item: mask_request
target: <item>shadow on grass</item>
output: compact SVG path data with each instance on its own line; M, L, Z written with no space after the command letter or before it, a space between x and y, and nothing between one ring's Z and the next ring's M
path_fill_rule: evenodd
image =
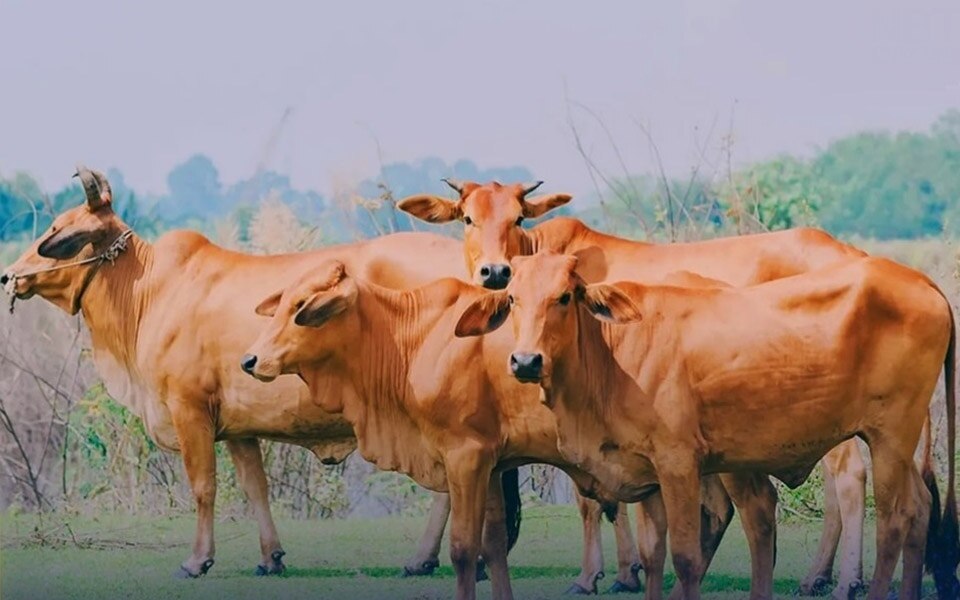
M283 576L293 578L344 578L357 577L380 578L402 578L402 573L395 567L326 568L307 568L289 567ZM510 578L516 580L547 578L575 578L579 573L578 569L563 567L522 567L510 567ZM750 591L750 577L707 574L701 591L708 592ZM787 595L792 594L799 588L799 581L794 579L777 579L774 585L775 593ZM451 566L441 566L429 577L433 579L454 579L455 575ZM674 585L675 579L672 574L665 574L665 587L669 589ZM234 574L236 576L246 576L246 572Z

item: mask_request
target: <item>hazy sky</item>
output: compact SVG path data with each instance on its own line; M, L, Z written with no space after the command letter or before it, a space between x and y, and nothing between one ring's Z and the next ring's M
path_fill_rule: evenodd
M67 182L75 162L121 169L135 188L159 193L170 168L198 151L213 157L225 184L250 175L260 161L292 176L295 185L328 191L331 185L373 174L377 164L376 137L388 162L434 155L450 160L466 156L483 166L525 164L552 189L589 190L589 180L567 124L570 109L593 153L607 169L616 167L599 128L582 110L569 108L568 98L595 111L612 131L631 171L651 171L655 165L636 121L648 124L669 170L679 174L698 161L697 142L717 122L709 156L733 122L735 160L745 162L785 151L808 152L839 136L865 128L924 129L945 109L960 106L960 2L788 2L717 0L697 2L422 1L256 2L177 0L157 2L0 0L0 173L28 169L49 189ZM272 152L267 144L288 105L294 110Z

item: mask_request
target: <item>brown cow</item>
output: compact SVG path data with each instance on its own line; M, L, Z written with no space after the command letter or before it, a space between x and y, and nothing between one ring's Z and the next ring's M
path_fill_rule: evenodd
M527 230L519 226L527 219L536 218L570 201L571 195L553 194L527 198L542 183L503 185L495 182L484 185L446 180L460 195L458 202L431 195L412 196L399 202L400 209L429 222L464 221L464 253L468 269L476 282L494 290L505 287L510 279L509 260L518 255L529 255L541 249L579 255L578 274L588 282L620 279L655 282L675 271L689 271L739 287L802 273L866 254L816 229L802 229L693 243L658 245L619 238L592 230L576 219L556 218ZM819 552L800 589L809 594L828 585L842 526L844 540L839 582L833 593L838 598L849 598L862 584L862 538L866 476L865 465L855 442L848 442L824 458L827 514ZM636 506L641 559L650 581L662 578L664 546L659 532L665 525L652 517L663 512L655 507L653 516L644 513L644 505ZM715 548L733 514L728 498L715 477L705 482L705 509L715 517L706 548ZM587 585L591 575L602 569L596 504L580 503L592 542L585 544L585 564L577 584ZM617 580L632 586L637 578L621 550Z
M260 380L271 381L285 373L297 373L308 385L325 411L342 412L355 429L362 455L382 469L404 472L426 488L450 493L452 509L450 532L451 559L457 574L457 598L475 597L474 569L481 546L493 584L494 598L511 598L502 540L488 530L481 536L485 519L502 520L497 477L491 482L491 473L531 462L554 464L572 474L580 487L592 489L596 484L558 454L555 417L541 403L536 389L521 385L501 368L510 350L510 336L465 340L454 338L454 327L461 312L484 291L460 280L444 279L407 293L380 287L361 277L353 277L342 263L326 261L296 283L266 299L256 311L273 317L245 358L243 368ZM344 391L333 396L325 392L332 385Z
M868 598L885 599L901 549L905 557L900 598L919 599L926 543L928 563L942 599L960 596L955 470L955 336L952 309L941 291L924 275L885 259L866 258L746 289L696 289L628 283L586 285L576 272L576 256L543 253L513 260L514 277L506 289L475 301L458 322L457 335L478 335L497 329L512 312L515 347L508 366L518 380L538 384L557 419L562 454L597 477L602 486L628 501L647 485L659 482L666 509L674 565L685 599L700 598L699 483L702 473L762 470L793 484L804 479L822 455L844 440L859 436L871 447L878 517L877 562ZM942 367L946 373L949 481L943 520L930 509L935 483L929 459L922 477L912 459Z
M424 283L442 275L457 276L463 272L456 241L431 235L404 234L302 254L267 257L249 256L219 248L198 234L186 231L170 232L152 245L134 235L111 208L112 192L105 176L81 167L77 170L86 191L86 203L58 216L50 228L2 275L2 284L19 299L41 296L70 314L82 313L92 336L95 363L111 394L143 420L150 437L165 449L181 451L199 511L194 552L177 573L181 576L199 576L214 564L213 505L215 490L214 441L225 440L237 470L239 481L253 508L259 525L262 557L256 573L267 574L283 571L282 550L270 512L266 481L258 438L283 441L311 448L324 462L338 462L356 447L351 426L341 417L328 415L313 404L303 383L291 378L272 386L261 385L243 374L236 366L242 352L253 340L260 321L253 313L254 302L297 276L321 257L338 257L377 282L394 287ZM431 527L437 540L442 534L442 528Z

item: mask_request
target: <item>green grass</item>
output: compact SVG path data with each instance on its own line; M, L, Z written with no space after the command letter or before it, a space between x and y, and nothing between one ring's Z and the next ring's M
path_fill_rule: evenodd
M160 517L47 518L41 529L49 539L41 545L35 533L36 516L5 516L0 523L0 596L5 600L42 598L46 599L113 598L273 598L452 598L454 581L445 546L440 554L443 565L433 577L400 579L400 566L412 552L426 519L405 518L310 521L281 520L278 525L287 555L288 574L280 578L257 579L251 574L259 558L256 525L248 519L217 522L217 563L203 580L175 581L171 574L189 553L194 523L190 516ZM559 598L578 572L581 548L579 519L573 506L528 508L524 515L521 539L511 557L511 576L517 598ZM749 559L742 531L736 521L730 528L706 580L704 598L744 598L749 587ZM781 524L779 534L776 593L791 597L810 560L819 540L819 525ZM600 584L603 590L613 581L615 565L612 528L604 526L604 538L607 578ZM480 598L489 597L489 582L479 584ZM868 530L867 548L872 547L873 532Z

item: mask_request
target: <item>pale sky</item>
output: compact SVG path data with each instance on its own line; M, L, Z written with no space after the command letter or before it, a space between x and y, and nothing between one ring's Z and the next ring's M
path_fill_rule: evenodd
M406 161L433 155L449 161L468 157L483 167L523 164L553 189L588 190L589 180L567 124L569 98L599 113L619 143L630 171L650 172L655 164L635 120L649 125L668 170L680 174L698 161L697 140L716 122L713 147L733 122L735 160L742 163L786 152L808 153L831 140L862 129L924 129L947 108L960 107L960 3L955 1L790 2L711 0L682 2L440 1L237 2L222 0L166 0L162 2L0 0L0 174L27 169L49 190L67 183L77 160L97 168L118 167L136 190L163 192L167 171L197 151L212 157L225 184L250 176L259 162L291 175L295 186L329 192L332 185L373 174L377 166L376 136L386 161ZM600 130L583 111L573 110L594 155L609 170L617 169ZM267 144L287 106L294 110L272 152Z

